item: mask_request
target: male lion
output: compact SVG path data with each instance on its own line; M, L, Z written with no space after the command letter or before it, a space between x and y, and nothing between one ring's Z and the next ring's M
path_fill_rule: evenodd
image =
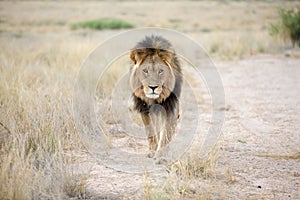
M147 37L137 44L131 52L130 57L134 64L130 70L130 85L133 92L134 105L134 109L140 113L145 127L149 145L149 157L153 156L155 151L159 151L163 147L170 142L175 132L179 115L179 97L181 92L182 78L181 68L177 57L174 50L169 42L162 37L158 36Z

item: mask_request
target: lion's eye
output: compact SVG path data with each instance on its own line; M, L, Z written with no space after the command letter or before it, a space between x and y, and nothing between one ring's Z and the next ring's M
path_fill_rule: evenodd
M146 74L148 74L148 70L147 69L143 69L143 72Z
M164 70L162 69L160 69L158 73L161 74L162 74Z

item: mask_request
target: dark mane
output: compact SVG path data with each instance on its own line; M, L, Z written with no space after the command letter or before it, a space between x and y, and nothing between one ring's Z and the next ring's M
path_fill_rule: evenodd
M173 51L173 50L172 46L170 42L164 38L160 36L155 36L151 35L153 36L146 36L145 39L137 43L137 44L133 49L133 50L146 49L147 51L147 53L154 53L157 51Z
M167 99L160 103L156 102L153 105L156 104L158 104L162 106L165 110L167 114L171 113L176 114L174 113L173 113L175 109L174 109L178 103L178 99L174 93L171 93L169 97ZM139 112L143 114L148 114L150 113L150 109L152 105L150 105L149 105L144 101L140 98L134 95L133 94L134 105L134 109Z

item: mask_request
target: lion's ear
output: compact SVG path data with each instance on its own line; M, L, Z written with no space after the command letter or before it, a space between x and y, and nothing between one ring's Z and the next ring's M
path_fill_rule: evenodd
M136 64L140 65L144 59L145 59L147 55L144 51L144 49L135 49L137 50L132 50L130 54L130 57L132 61L133 61L136 66Z
M136 54L137 54L136 50L132 50L134 51L131 51L130 55L130 59L134 62L135 65L137 63Z
M169 63L173 63L172 62L175 56L175 52L172 50L160 50L159 55L162 59L163 60Z
M141 63L144 58L143 53L141 50L135 50L131 51L130 57L132 61L133 61L135 65Z

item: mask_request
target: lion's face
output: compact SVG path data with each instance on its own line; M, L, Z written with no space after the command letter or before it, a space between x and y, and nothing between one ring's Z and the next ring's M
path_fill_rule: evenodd
M132 69L131 73L130 82L131 87L135 95L143 100L147 102L155 101L160 102L166 99L170 95L174 88L175 84L175 76L171 67L167 60L163 60L159 55L148 55L148 56L137 62Z

